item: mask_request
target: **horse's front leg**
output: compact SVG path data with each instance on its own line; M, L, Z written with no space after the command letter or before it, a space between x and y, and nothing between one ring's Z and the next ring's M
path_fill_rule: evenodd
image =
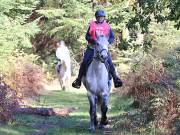
M108 124L107 115L106 116L108 109L109 95L109 93L106 93L102 95L102 99L101 110L101 119L100 126L103 127Z
M62 90L66 90L66 78L64 77L62 77Z
M89 113L90 115L90 130L95 131L95 128L97 124L97 121L96 117L97 119L96 110L96 96L92 94L89 93L88 96L90 107Z
M58 76L58 80L61 88L62 90L62 84L63 86L62 80L60 76Z

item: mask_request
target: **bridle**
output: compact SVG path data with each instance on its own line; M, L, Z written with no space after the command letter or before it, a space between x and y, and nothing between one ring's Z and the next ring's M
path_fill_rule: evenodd
M103 51L106 51L107 53L108 55L108 53L107 49L103 49L99 51L96 51L96 57L95 55L94 59L99 60L103 63L105 63L108 57L103 58L101 54L102 54Z

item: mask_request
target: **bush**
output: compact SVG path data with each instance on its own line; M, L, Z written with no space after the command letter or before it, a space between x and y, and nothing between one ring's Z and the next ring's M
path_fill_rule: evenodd
M126 77L125 85L129 95L131 95L134 99L134 105L140 109L146 114L147 120L152 121L156 126L156 128L160 129L162 133L173 134L175 127L174 129L175 122L180 115L180 112L179 108L180 102L177 95L174 90L174 87L171 86L172 82L172 80L171 76L166 73L165 69L161 63L163 62L161 62L152 60L148 60L146 59L140 67L138 71L136 71L129 73Z
M12 120L13 117L12 116L13 112L16 110L19 105L18 104L18 99L16 95L16 91L15 90L10 88L2 79L2 75L0 78L0 122L2 123L7 122L11 120Z
M42 89L43 87L42 83L44 78L43 75L43 71L41 67L34 63L36 62L38 58L34 55L29 55L21 52L19 53L15 53L19 55L15 55L8 58L7 62L3 71L4 72L6 76L5 80L12 88L16 90L17 94L18 97L22 99L34 97L38 96L38 91Z
M151 100L151 95L155 92L154 85L155 84L166 83L167 79L165 78L167 78L164 74L164 69L161 63L157 61L153 63L152 60L145 60L139 68L139 70L134 71L127 74L124 80L125 80L125 85L127 90L128 88L128 94L132 95L135 99L135 101L140 103L140 107L143 108L148 106L147 102Z
M180 110L177 110L180 108L178 108L180 104L178 97L173 91L165 91L163 92L157 96L153 98L151 106L153 114L155 118L155 125L158 129L165 130L169 134L173 134L174 130L175 130L174 125L174 124L178 117L180 117Z
M43 88L41 82L43 78L43 73L40 67L36 65L31 64L17 63L17 68L15 70L14 78L11 79L14 79L13 85L14 85L18 93L18 96L21 97L28 97L37 96L39 90Z
M176 82L176 88L177 86L180 90L180 79L177 79Z

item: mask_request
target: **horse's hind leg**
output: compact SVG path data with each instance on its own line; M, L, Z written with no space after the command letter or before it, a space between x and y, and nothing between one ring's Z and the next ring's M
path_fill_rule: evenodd
M62 90L66 90L66 78L64 77L62 77Z
M97 119L96 110L96 96L94 95L88 95L89 102L90 104L90 108L89 112L90 116L90 130L95 131L95 126L97 125L97 121L96 117Z
M60 77L61 76L58 76L58 80L61 88L62 90L62 81Z
M101 110L101 120L100 124L101 126L109 124L108 123L107 116L106 116L108 109L109 95L110 94L104 94L106 95L102 95L102 99Z

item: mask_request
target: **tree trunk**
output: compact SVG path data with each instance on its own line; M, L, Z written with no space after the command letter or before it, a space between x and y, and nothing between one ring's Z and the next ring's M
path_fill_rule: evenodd
M45 116L51 116L55 115L60 116L66 116L70 113L74 111L76 109L73 107L69 108L18 108L16 111L16 113L22 113L33 114Z

